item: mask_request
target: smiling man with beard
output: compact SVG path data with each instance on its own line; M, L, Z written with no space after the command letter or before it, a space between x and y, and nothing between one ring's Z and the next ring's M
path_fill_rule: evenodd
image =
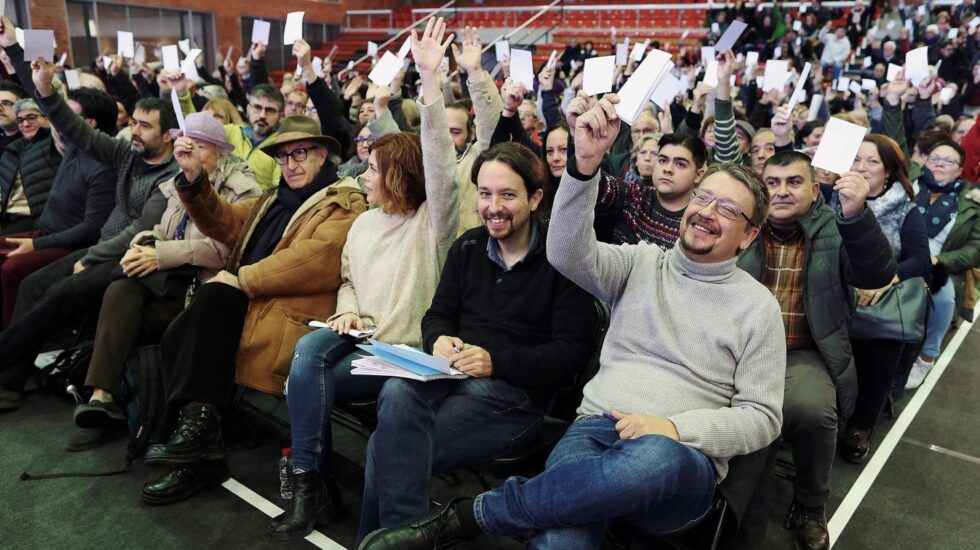
M473 499L459 499L407 527L379 531L366 538L360 549L445 547L483 532L503 537L533 530L529 548L600 548L608 522L621 516L648 532L670 532L694 524L712 509L718 483L727 475L729 458L765 448L778 437L780 427L785 346L778 305L764 287L736 267L736 253L755 240L767 208L767 192L746 168L731 163L711 167L683 216L679 247L667 251L648 243L616 246L596 241L591 214L598 194L599 164L621 128L614 106L619 99L610 93L576 120L574 164L570 161L556 197L547 252L548 259L562 274L611 305L612 312L597 374L586 384L579 416L553 450L544 472L532 478L510 477L501 488L486 492Z
M424 514L428 509L431 476L516 450L535 439L544 408L555 391L566 385L585 367L592 352L596 320L592 297L553 268L546 257L546 226L537 219L548 176L542 159L525 146L509 142L496 145L476 158L472 178L477 182L479 211L485 225L465 232L451 247L431 306L421 321L424 350L449 361L469 379L422 382L394 378L387 381L378 400L378 425L369 442L366 458L365 485L359 539L379 527L394 527Z

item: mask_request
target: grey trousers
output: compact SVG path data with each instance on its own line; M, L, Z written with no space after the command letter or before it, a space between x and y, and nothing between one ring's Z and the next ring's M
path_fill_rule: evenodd
M783 412L783 438L791 444L796 470L794 485L794 499L800 504L809 508L826 504L830 494L830 479L837 438L838 417L836 399L836 388L822 357L817 350L794 350L788 351Z

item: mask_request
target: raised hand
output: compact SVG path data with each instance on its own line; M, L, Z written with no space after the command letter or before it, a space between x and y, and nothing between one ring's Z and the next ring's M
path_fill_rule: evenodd
M717 92L717 98L728 102L731 98L731 76L733 72L735 64L735 57L732 51L728 50L719 54L717 76L718 83Z
M894 106L899 105L902 97L910 88L910 81L905 77L904 70L900 70L892 81L887 83L883 86L885 101Z
M55 72L54 65L50 62L40 57L32 61L31 65L32 69L32 77L39 96L43 98L49 97L55 92L52 84Z
M538 75L539 86L541 91L551 91L554 85L555 71L554 67L549 68L545 67Z
M458 66L471 77L482 69L482 43L477 28L468 26L463 29L461 40L462 50L452 43L452 48L453 54Z
M15 28L15 26L5 15L0 18L0 47L7 47L11 46L17 42Z
M415 30L412 31L412 54L419 72L429 72L434 73L438 70L447 49L452 42L454 35L445 36L446 24L442 17L429 20L421 37L418 36Z
M857 172L851 171L843 174L834 184L834 190L838 192L841 206L842 214L845 218L850 218L858 214L864 206L866 198L869 192L869 184L861 174Z
M253 43L249 50L249 58L257 61L263 59L265 55L267 49L266 45L258 43Z
M603 157L613 145L619 133L621 122L615 109L615 104L620 103L617 94L607 94L590 109L576 119L576 123L573 129L574 135L576 166L580 173L591 176L597 172Z
M195 181L200 175L202 164L197 153L197 147L193 140L182 135L174 141L174 157L185 177L190 182Z
M175 90L178 95L182 95L187 89L188 84L185 75L181 72L177 72L162 70L161 75L167 82L169 89Z
M505 82L501 89L501 96L504 108L503 116L513 116L517 111L523 100L526 90L524 84L515 82L509 77Z
M707 96L713 88L701 81L695 88L693 92L693 101L691 107L691 111L697 114L703 113L705 107Z
M672 120L672 116L669 105L668 108L659 112L658 114L658 118L660 129L660 131L666 134L670 133L674 133L674 129ZM675 98L671 98L672 101Z
M374 102L375 110L374 117L377 118L388 106L391 96L391 88L388 86L377 86L374 91Z
M775 144L778 146L785 146L791 142L791 127L789 121L790 118L789 105L785 104L777 108L776 112L771 121L771 128L776 138Z
M589 96L584 91L580 91L577 96L572 99L565 108L565 113L566 120L570 129L574 130L576 126L577 118L586 112L598 103L598 99Z

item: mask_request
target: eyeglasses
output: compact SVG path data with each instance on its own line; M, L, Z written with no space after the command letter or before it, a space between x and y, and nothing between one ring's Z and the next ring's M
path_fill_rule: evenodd
M274 115L279 113L279 109L274 107L265 107L259 104L255 103L249 103L249 108L255 111L269 115Z
M374 140L375 142L375 138L371 136L366 136L368 137L358 137L354 139L354 142L359 144L360 143L369 143L367 144L373 143Z
M732 201L717 198L715 195L708 191L695 188L692 192L692 202L700 206L706 207L714 202L716 206L716 211L723 217L730 220L737 220L739 216L743 217L749 225L754 227L755 225L738 204Z
M0 105L4 108L11 108L14 106L15 102L8 100L0 100Z
M319 147L307 147L305 148L299 148L295 149L290 152L279 152L275 153L274 157L279 165L286 165L289 158L291 158L298 163L305 161L308 157L309 151L317 149Z
M933 164L949 168L955 166L960 165L960 162L949 158L940 157L936 156L930 156L927 158L927 162Z
M29 123L34 124L42 115L33 114L29 114L22 117L18 117L14 120L16 120L17 125L21 125Z

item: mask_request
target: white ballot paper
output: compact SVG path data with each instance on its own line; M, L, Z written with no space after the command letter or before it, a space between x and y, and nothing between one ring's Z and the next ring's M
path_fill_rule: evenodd
M553 50L549 57L549 59L546 64L545 68L550 69L554 68L559 56L558 50Z
M836 174L840 175L850 171L861 144L867 132L867 128L832 117L828 121L822 138L812 161L814 167L821 168Z
M851 81L848 86L848 88L851 92L855 94L859 94L863 91L862 89L862 85L856 81Z
M946 104L954 97L955 93L953 89L948 87L944 87L940 92L940 98L943 103Z
M929 77L928 56L928 47L921 47L910 51L906 54L905 73L911 84L916 87L920 85L922 81Z
M271 26L270 22L262 20L254 20L253 24L251 42L266 45L268 45L270 36Z
M818 116L820 107L823 100L823 95L819 94L816 94L811 97L808 113L807 120L810 121L815 120Z
M54 61L54 30L35 30L29 29L23 31L24 35L24 58L26 62L33 62L36 58L41 57L48 61Z
M402 60L387 50L368 75L368 79L380 86L388 86L402 68L403 64Z
M666 111L676 96L686 89L683 83L672 75L668 73L662 80L651 95L650 100L654 102L657 106Z
M789 64L788 60L770 60L766 62L764 74L763 92L767 92L774 89L782 89L790 75L788 68Z
M897 65L889 63L886 77L886 81L890 82L894 81L897 77L898 73L902 70L902 66Z
M495 49L496 61L501 62L505 59L510 59L510 51L509 42L506 40L498 40L494 45Z
M626 123L632 125L658 85L674 66L669 53L654 49L650 52L619 92L620 103L615 106L618 115Z
M372 41L368 41L367 46L367 55L373 57L377 57L378 51L378 44Z
M179 41L178 42L178 46L181 51L186 55L190 52L190 39L184 39Z
M603 56L587 58L584 63L583 90L591 96L607 93L612 90L612 84L615 67L615 56Z
M867 69L871 67L872 61L871 57L869 56L865 56L862 61L862 67L863 69Z
M630 58L637 61L641 61L646 51L646 49L649 44L649 40L645 40L644 42L640 43L635 43L631 52Z
M189 81L194 82L201 80L201 78L197 70L196 58L201 54L202 50L196 48L191 50L185 58L180 64L180 69Z
M70 90L74 90L80 88L81 84L78 70L72 69L66 69L65 72L66 81L67 85Z
M297 12L291 12L287 14L283 37L283 45L293 45L295 41L302 38L304 12L301 11Z
M710 46L701 46L701 65L706 66L712 60L716 60L716 51L714 47Z
M836 88L837 91L844 92L848 90L850 83L850 78L841 76L837 81Z
M519 82L524 84L526 90L530 91L534 89L534 78L532 56L532 52L524 50L512 49L511 52L510 73L511 77L515 83Z
M623 43L617 43L616 46L616 52L615 56L617 65L626 66L628 62L629 51L628 45Z
M182 131L186 131L185 120L180 107L180 103L178 95L176 89L171 89L171 98L174 111L177 118L179 129Z
M128 59L133 59L135 55L134 37L132 32L124 31L117 31L117 37L118 55Z
M403 60L407 57L411 50L412 42L411 36L408 37L400 48L397 55L398 59Z
M719 64L717 60L709 61L705 70L705 75L703 81L704 84L712 87L717 87L718 83L718 70Z
M164 69L168 71L177 71L180 69L180 65L178 47L175 45L166 45L162 47L162 54Z
M752 67L758 65L759 53L756 51L751 51L746 54L745 59L746 68Z
M797 82L789 102L789 112L792 113L797 103L802 100L802 95L804 92L804 87L808 79L812 67L810 63L805 63L803 70Z
M871 91L877 89L877 82L873 79L868 79L864 78L866 79L862 79L861 84L862 89Z
M722 52L732 49L735 43L747 27L747 24L737 20L733 20L725 32L714 46L715 51Z

